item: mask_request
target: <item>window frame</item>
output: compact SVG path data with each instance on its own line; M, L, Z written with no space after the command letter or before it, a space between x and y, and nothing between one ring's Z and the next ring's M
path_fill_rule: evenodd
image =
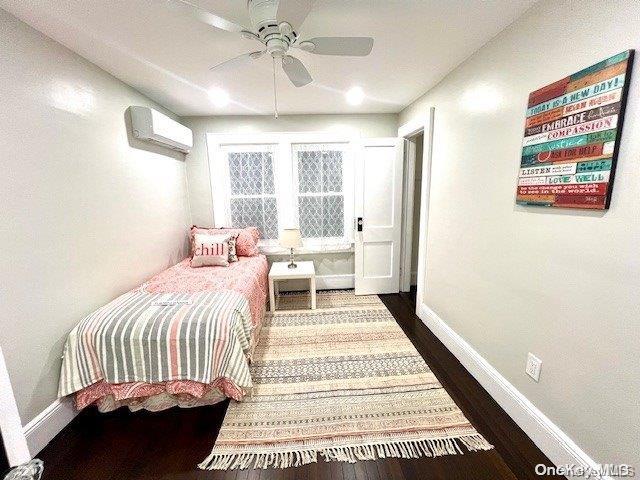
M327 251L347 251L353 249L354 168L359 140L356 136L337 133L300 133L219 134L213 133L206 133L206 147L208 154L208 162L211 193L213 224L217 227L230 226L229 200L231 197L230 192L229 169L226 155L230 147L239 146L250 148L270 147L274 155L274 177L278 218L278 231L291 226L297 226L298 214L298 195L297 158L294 158L293 146L297 144L309 145L314 144L339 144L344 151L343 162L344 230L342 242L334 241L329 245L324 245L324 239L304 239L304 247L299 251L304 252ZM278 239L268 240L264 239L259 242L262 250L267 253L279 253L284 250L278 246Z

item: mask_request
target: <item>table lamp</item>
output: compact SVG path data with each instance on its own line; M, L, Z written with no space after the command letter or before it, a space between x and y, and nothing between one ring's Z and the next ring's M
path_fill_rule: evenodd
M279 242L280 246L290 249L290 262L288 266L289 269L297 268L297 265L294 261L294 257L293 253L294 249L302 246L302 241L300 232L299 228L288 228L282 230L279 238Z

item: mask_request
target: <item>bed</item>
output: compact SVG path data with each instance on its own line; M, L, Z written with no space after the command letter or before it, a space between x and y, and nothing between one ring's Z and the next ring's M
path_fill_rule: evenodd
M76 408L82 409L94 403L103 413L126 405L132 410L145 409L155 411L177 406L190 407L217 403L227 398L242 400L252 387L248 366L258 340L266 305L268 264L264 254L242 258L226 267L209 267L191 268L189 258L155 276L142 285L124 294L85 318L70 333L65 345L58 396L74 395Z

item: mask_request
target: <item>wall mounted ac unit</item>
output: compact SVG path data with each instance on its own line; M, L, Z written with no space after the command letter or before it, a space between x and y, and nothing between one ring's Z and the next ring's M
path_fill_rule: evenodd
M131 106L130 109L132 124L133 136L139 139L149 141L188 154L193 145L193 134L190 129L159 112L148 107L136 106Z

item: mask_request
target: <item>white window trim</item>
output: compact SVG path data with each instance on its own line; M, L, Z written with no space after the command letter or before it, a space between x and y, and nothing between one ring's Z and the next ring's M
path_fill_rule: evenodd
M213 224L217 227L229 226L227 206L229 196L228 183L224 181L229 175L225 152L225 147L237 145L250 146L272 146L275 155L274 176L278 201L278 225L279 229L296 224L297 213L295 209L298 203L292 201L297 193L294 189L294 170L298 170L292 159L292 144L347 144L344 168L343 194L345 199L344 211L345 237L342 242L322 246L322 239L307 241L304 247L299 249L299 253L340 252L353 251L354 166L359 137L337 133L314 133L310 132L298 133L279 133L225 134L207 133L206 137L211 195L213 210ZM263 252L269 254L284 253L276 240L261 240L260 247ZM291 191L286 193L281 191L280 185L292 185ZM291 195L290 199L283 199L283 196ZM221 175L213 175L218 171Z

